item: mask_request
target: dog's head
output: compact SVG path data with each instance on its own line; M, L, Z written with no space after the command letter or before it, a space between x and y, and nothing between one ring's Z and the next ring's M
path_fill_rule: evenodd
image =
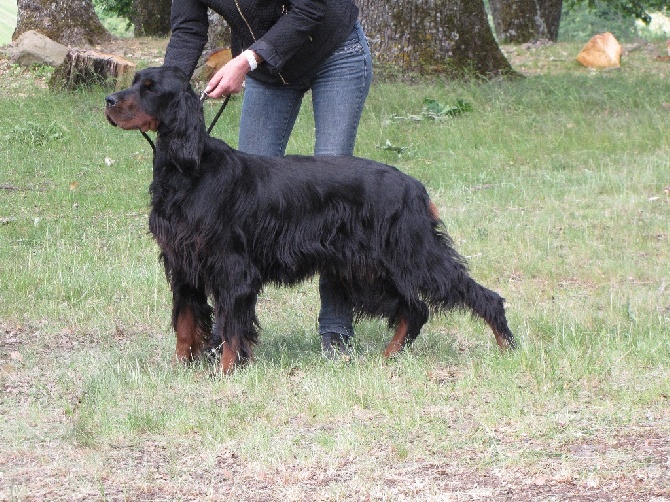
M106 96L105 115L110 124L128 130L137 129L143 132L157 131L161 139L167 146L169 158L185 171L198 168L202 152L205 135L204 118L200 101L190 85L187 75L177 67L164 66L145 69L137 73L130 88Z

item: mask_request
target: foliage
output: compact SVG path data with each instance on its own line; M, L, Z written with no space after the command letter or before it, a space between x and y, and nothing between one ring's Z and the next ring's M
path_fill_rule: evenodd
M109 32L118 37L129 37L133 35L133 23L132 19L133 13L133 5L132 0L93 0L96 12L102 23Z
M133 9L133 0L93 0L95 7L105 14L124 18L128 19L132 19Z
M17 20L17 4L16 0L0 0L0 46L11 42L12 36L16 26Z
M665 41L670 38L670 18L667 14L670 14L670 12L666 12L666 14L657 13L652 14L652 20L650 24L645 24L641 21L636 22L639 36L647 40L654 40Z
M612 32L619 41L629 40L637 35L637 31L634 17L626 16L605 3L600 3L591 10L586 4L579 4L572 7L564 6L559 33L559 41L588 41L595 33Z
M133 0L93 0L103 23L111 32L122 37L134 35L139 36L149 36L162 37L169 34L170 26L170 0L160 0L154 3L142 2L133 2Z
M565 0L564 6L568 9L572 9L579 5L586 5L591 11L600 11L605 8L619 13L625 17L639 19L648 24L651 20L650 13L656 11L665 11L668 6L667 0Z
M446 105L431 98L424 98L422 110L420 114L395 115L391 116L393 120L402 120L421 121L427 119L437 121L456 117L464 113L473 111L472 104L462 99L458 98L455 105Z
M456 99L456 105L445 105L431 98L424 98L424 114L433 119L437 119L441 117L454 117L466 112L471 112L473 109L471 104L461 99Z
M133 24L131 20L125 18L107 14L98 9L97 11L98 15L103 26L114 36L122 38L128 38L133 37Z

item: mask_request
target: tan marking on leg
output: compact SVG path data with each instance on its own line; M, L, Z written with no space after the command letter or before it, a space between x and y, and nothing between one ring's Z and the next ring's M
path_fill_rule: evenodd
M193 360L193 351L194 347L197 343L198 334L192 310L189 308L185 308L180 312L175 326L176 336L176 346L175 359L179 362L187 362Z
M222 352L220 360L221 373L226 374L230 374L235 368L237 364L238 360L238 355L237 351L233 350L229 344L225 340L222 344Z
M396 355L404 348L407 335L408 335L408 324L405 318L400 318L397 325L394 337L388 345L384 352L384 357L388 358L392 357Z
M440 217L439 212L435 204L431 201L429 203L429 210L435 221L441 220L440 219Z

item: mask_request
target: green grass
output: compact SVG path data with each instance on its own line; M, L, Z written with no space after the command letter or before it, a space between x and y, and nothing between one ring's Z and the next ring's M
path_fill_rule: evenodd
M13 32L16 27L17 15L17 4L15 0L0 0L0 46L10 43Z
M255 362L228 378L211 378L209 367L181 368L170 364L175 342L169 328L170 296L147 225L151 151L140 134L110 128L102 115L104 92L59 94L27 89L0 97L0 380L5 391L0 400L0 460L5 498L87 498L250 500L439 500L445 496L535 499L667 497L670 424L670 229L668 108L670 68L642 52L631 53L621 71L591 72L552 55L580 49L560 43L519 60L529 77L520 81L471 84L424 81L416 85L376 82L366 105L356 154L396 165L425 183L461 253L468 257L474 278L506 296L510 323L522 346L515 354L500 354L487 327L461 313L432 319L411 351L389 364L378 356L390 336L381 321L358 324L354 363L332 364L321 359L315 326L319 307L315 281L287 290L268 289L258 303L263 330ZM473 107L456 118L420 120L425 97L453 106L459 98ZM308 154L312 147L310 107L307 99L288 150ZM218 123L214 134L235 145L240 99L235 99ZM207 117L213 117L217 104L207 102ZM402 148L402 154L383 148L388 144Z

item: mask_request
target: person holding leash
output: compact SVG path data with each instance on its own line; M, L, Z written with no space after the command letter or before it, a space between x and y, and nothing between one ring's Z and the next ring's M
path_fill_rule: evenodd
M208 8L221 15L231 28L231 49L234 57L214 74L204 90L208 97L217 98L244 91L240 123L238 149L244 152L266 156L283 156L304 96L311 90L315 127L315 155L352 155L359 123L372 78L370 49L358 19L358 9L353 0L172 0L171 33L163 65L180 67L190 78L193 73L207 41L208 31ZM322 275L319 282L320 299L319 327L324 355L330 358L348 354L354 332L352 307L336 282Z

